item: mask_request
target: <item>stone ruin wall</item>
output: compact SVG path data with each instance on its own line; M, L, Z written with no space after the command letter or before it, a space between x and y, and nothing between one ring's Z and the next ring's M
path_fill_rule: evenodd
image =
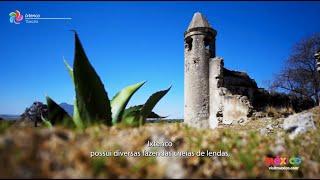
M209 59L210 69L209 67L210 100L210 115L209 122L213 124L216 120L220 124L240 124L245 122L258 111L263 111L267 106L279 108L284 107L290 107L297 112L314 107L314 102L310 99L297 98L297 97L279 93L270 93L264 89L258 87L254 79L252 79L244 72L233 71L226 69L222 58L217 57Z
M210 77L209 75L210 93L210 114L209 123L217 122L220 124L230 124L235 122L239 122L246 121L248 116L252 115L253 108L249 100L249 96L250 96L253 88L249 86L253 85L250 80L242 77L240 72L236 72L230 71L224 68L223 58L216 57L209 60L210 70L209 69Z

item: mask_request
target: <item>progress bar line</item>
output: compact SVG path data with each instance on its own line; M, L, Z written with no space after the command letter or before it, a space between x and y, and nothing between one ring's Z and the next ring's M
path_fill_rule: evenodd
M29 19L32 20L30 19L35 20L69 20L73 19L68 17L66 18L26 18L24 19Z

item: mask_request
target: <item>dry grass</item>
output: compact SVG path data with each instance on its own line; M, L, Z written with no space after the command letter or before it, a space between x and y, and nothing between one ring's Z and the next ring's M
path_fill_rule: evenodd
M290 115L295 113L295 111L290 107L284 107L278 108L270 106L269 106L267 107L266 107L264 112L265 112L268 117L272 117L278 119L276 118L281 118L286 117Z

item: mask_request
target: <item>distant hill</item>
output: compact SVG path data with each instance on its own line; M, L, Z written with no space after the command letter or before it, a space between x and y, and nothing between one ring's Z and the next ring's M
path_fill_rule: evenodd
M4 114L0 114L0 119L7 120L17 120L21 118L21 116L20 115ZM73 105L71 105L67 103L60 103L62 104L58 104L71 116L73 115Z
M165 121L170 122L179 122L184 120L178 119L166 119L166 120L162 118L162 119L163 120L159 121L159 119L158 119L160 116L153 112L152 113L148 119L146 120L149 122L158 122ZM60 103L62 104L58 104L71 116L73 116L73 113L74 109L73 105L66 103ZM0 117L1 118L5 120L15 120L20 119L20 115L12 115L2 114Z
M73 105L71 105L67 103L60 103L62 104L58 104L71 116L73 115Z
M12 115L4 114L0 114L0 118L6 120L16 120L20 119L20 115Z

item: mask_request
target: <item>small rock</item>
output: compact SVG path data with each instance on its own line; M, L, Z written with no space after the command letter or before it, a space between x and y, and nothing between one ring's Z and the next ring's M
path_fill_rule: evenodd
M260 133L261 135L265 135L269 134L273 132L273 128L271 124L268 124L267 126L261 129L260 128Z
M265 127L269 130L272 130L273 128L271 124L269 124Z
M234 122L232 121L234 120L230 119L223 118L222 123L223 124L228 125L230 125Z
M249 122L248 118L244 119L246 118L242 118L237 121L238 124L243 126L247 124Z
M284 118L283 128L288 134L289 132L289 137L290 139L294 139L298 134L305 133L307 130L312 129L316 129L313 119L313 114L310 112L304 112L292 115L291 115L285 119Z
M260 134L262 135L266 135L267 133L267 132L266 128L262 128L261 130L260 128Z
M273 146L271 146L271 151L274 153L272 154L278 155L285 151L285 142L284 138L283 133L279 132L276 134L276 138L275 145Z
M262 118L266 117L266 114L262 112L255 112L254 115L254 117L258 118Z
M245 121L242 117L239 121L238 119L238 124L243 124Z

